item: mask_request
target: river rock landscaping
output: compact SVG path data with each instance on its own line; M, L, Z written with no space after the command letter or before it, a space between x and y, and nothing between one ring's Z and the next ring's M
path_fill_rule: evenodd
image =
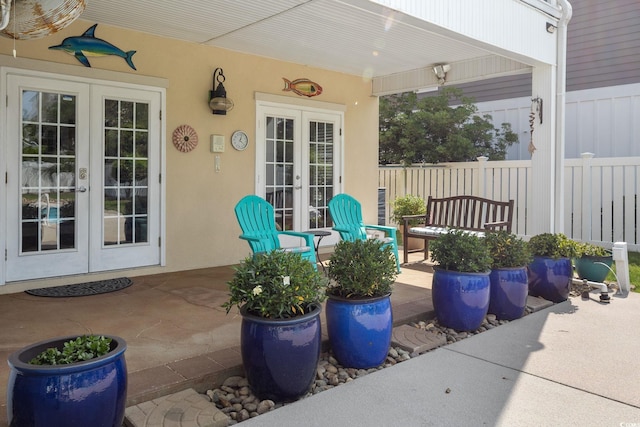
M216 406L229 417L230 426L273 410L288 404L269 400L261 400L252 394L249 384L246 378L239 376L233 376L226 379L220 387L206 391L206 395ZM323 352L319 361L315 379L310 391L304 398L352 381L376 371L386 368L418 356L421 353L410 353L398 347L391 347L384 363L378 367L369 369L362 369L346 368L340 365L330 352ZM414 327L444 335L448 344L453 343L496 327L509 322L505 320L497 320L494 315L488 314L482 324L477 330L469 332L459 332L439 325L436 319L411 323ZM524 315L531 313L528 308Z

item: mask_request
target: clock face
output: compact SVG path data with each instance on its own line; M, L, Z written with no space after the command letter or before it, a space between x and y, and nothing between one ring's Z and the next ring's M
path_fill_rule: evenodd
M247 148L249 142L247 134L243 131L238 130L240 131L235 131L232 135L231 142L233 147L237 150L243 150Z

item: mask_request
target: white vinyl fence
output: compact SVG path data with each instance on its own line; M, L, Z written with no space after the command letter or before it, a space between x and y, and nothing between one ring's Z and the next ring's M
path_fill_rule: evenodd
M640 251L638 192L640 185L640 157L594 159L590 153L585 153L581 159L565 159L565 206L564 233L572 239L591 242L610 248L617 241L627 241L629 250ZM527 195L536 190L531 178L531 160L503 161L487 161L482 158L476 162L424 165L407 168L387 166L379 167L379 188L385 192L386 218L388 222L393 201L396 197L411 194L427 199L429 195L440 197L460 195L474 195L502 201L513 199L515 204L513 232L522 236L528 236L527 230L533 219L526 216L529 200Z

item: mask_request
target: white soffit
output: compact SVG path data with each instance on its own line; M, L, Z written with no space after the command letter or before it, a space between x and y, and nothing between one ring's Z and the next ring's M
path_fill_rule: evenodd
M404 72L408 75L437 63L469 63L485 61L489 57L523 61L522 52L511 55L505 50L495 49L488 44L415 17L394 10L378 2L367 0L192 0L181 2L165 0L94 0L88 2L82 19L170 38L214 46L239 52L360 76L367 80L372 78L398 80L396 75ZM491 0L509 4L511 12L532 13L532 7L517 0ZM483 70L471 67L457 78L464 79L468 72ZM451 71L456 74L464 72L462 66ZM432 0L443 5L441 13L448 8L440 0ZM389 5L405 3L388 1ZM527 34L530 39L535 35Z

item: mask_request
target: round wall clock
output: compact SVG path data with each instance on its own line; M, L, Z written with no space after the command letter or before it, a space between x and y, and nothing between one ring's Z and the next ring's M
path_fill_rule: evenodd
M249 143L247 133L241 130L237 130L232 134L231 141L232 146L237 150L241 151L246 149Z

